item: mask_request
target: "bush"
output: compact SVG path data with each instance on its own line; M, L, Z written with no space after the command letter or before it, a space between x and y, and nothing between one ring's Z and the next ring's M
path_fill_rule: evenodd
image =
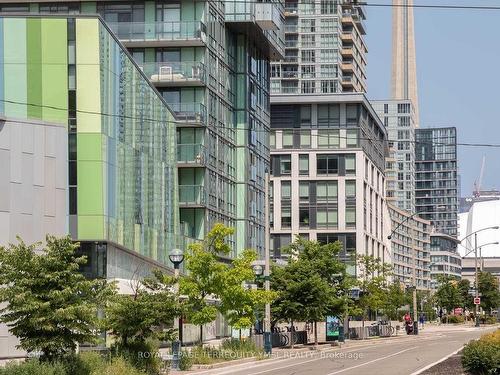
M185 371L190 370L193 364L193 359L188 351L183 350L180 355L179 364L179 368L181 371Z
M233 338L223 340L221 347L223 350L236 352L243 353L253 353L256 355L263 351L258 348L253 341L249 340L241 340Z
M108 363L103 367L93 371L90 375L143 375L147 373L138 369L137 369L125 360L124 358L119 357L114 359L109 363Z
M67 373L64 365L60 363L53 363L41 362L37 359L31 359L24 362L19 363L13 362L9 363L6 367L0 369L0 375L66 375Z
M481 316L480 318L480 322L483 324L496 324L497 322L497 318L494 316Z
M150 375L156 375L160 373L162 361L159 355L158 344L153 342L133 341L126 344L126 346L122 344L117 344L111 349L114 355L122 357L132 364L132 365Z
M104 367L106 364L106 359L100 354L96 352L88 351L89 352L84 352L77 355L72 355L65 358L62 361L65 367L67 375L89 375L93 372Z
M496 332L484 335L478 340L472 341L464 347L462 358L462 362L464 369L473 374L481 375L492 374L497 374L500 370L500 330L497 330Z
M451 324L464 323L465 320L463 316L459 315L449 315L447 316L443 316L441 321L443 322L441 323L449 323Z

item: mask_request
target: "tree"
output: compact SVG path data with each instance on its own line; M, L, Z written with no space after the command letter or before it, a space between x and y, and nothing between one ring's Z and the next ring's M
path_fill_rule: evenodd
M172 324L175 318L181 315L178 293L174 292L175 278L169 276L156 269L151 277L140 280L135 280L131 283L133 295L117 295L111 299L106 308L106 326L117 339L114 348L118 353L127 357L136 367L141 368L152 374L158 374L160 365L159 359L153 355L146 357L140 355L141 352L156 352L158 348L158 340L171 341L176 335Z
M47 234L46 244L41 251L36 250L42 246L39 242L28 246L18 237L19 243L0 248L0 302L7 303L7 307L0 310L0 321L7 324L10 332L20 340L19 347L29 352L41 351L43 359L51 361L60 356L75 350L78 343L95 343L97 339L98 316L97 311L98 307L103 305L105 300L115 292L113 286L107 284L106 280L88 280L79 272L79 268L87 262L85 256L77 256L75 252L79 244L73 243L70 237L57 238Z
M492 309L496 309L500 304L500 296L499 285L498 281L491 273L487 272L480 272L478 276L478 286L479 292L481 296L481 307L489 314L491 314Z
M463 302L461 294L459 289L457 280L453 276L445 275L438 275L438 288L435 294L436 303L441 307L446 309L449 314L456 306L461 306Z
M394 320L400 318L399 310L401 307L410 303L410 297L405 291L404 287L398 282L393 282L387 287L386 292L386 297L383 304L382 309L389 319Z
M314 241L308 241L299 237L294 241L286 251L292 254L290 260L286 266L281 268L274 267L271 279L271 287L279 294L273 306L274 313L283 320L298 320L313 322L315 327L315 345L318 345L317 328L317 322L326 319L326 315L342 315L345 307L344 296L345 292L343 284L346 279L346 271L345 264L340 261L339 256L341 246L339 242L323 245Z
M474 308L473 301L473 296L469 293L470 287L470 281L467 279L461 279L458 283L457 285L461 298L464 309L468 309L471 310Z
M259 289L251 289L245 286L245 282L255 279L251 263L257 259L256 251L246 250L231 262L231 266L223 275L223 281L224 287L220 294L220 304L219 309L225 316L232 327L239 330L239 335L241 340L241 330L247 328L251 328L255 321L255 316L258 311L262 311L266 303L271 303L275 297L276 293Z
M359 285L361 290L360 299L356 302L362 313L363 320L362 324L364 328L364 321L369 318L369 312L372 311L376 312L384 307L387 307L387 300L388 296L387 289L387 277L390 275L391 269L390 265L383 263L379 258L375 258L372 256L361 256L357 258L357 262L360 273Z
M187 275L180 279L180 294L188 298L183 302L184 310L189 320L195 325L199 325L200 335L200 345L203 341L203 325L211 322L216 319L218 310L216 305L208 300L209 297L213 300L219 299L224 289L225 273L229 265L220 262L220 256L228 255L231 249L227 242L227 237L234 233L234 229L225 227L223 224L215 224L213 228L202 243L194 243L190 245L186 257L186 265Z

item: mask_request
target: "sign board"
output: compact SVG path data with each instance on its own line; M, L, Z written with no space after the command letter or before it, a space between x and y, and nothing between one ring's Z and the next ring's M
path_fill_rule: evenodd
M463 308L455 308L454 311L454 315L462 315L463 313Z
M340 320L338 317L334 316L327 316L326 323L326 341L331 341L338 340L339 334Z
M474 305L480 305L481 301L480 303L480 297L475 297L474 300Z

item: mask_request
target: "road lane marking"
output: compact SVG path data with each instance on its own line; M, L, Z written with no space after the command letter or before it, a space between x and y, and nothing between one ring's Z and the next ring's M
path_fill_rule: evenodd
M448 355L428 365L417 371L412 373L411 375L417 375L444 361L461 351L464 347L466 345L462 345L461 347Z
M285 368L299 365L313 361L324 359L326 359L321 357L321 353L330 352L351 353L363 348L370 349L377 347L370 343L371 344L357 346L345 351L341 349L335 348L329 349L314 353L314 352L291 353L291 357L277 360L273 359L264 360L266 363L260 363L249 366L247 365L252 363L248 363L238 364L230 367L232 368L223 371L214 373L217 369L211 369L200 372L190 373L194 375L210 374L209 373L220 375L236 373L236 372L243 371L253 368L269 365L277 364L294 359L300 358L300 354L304 354L304 353L316 355L320 356L306 361L296 361L292 364L285 366L279 367L275 367L271 369L256 373L251 373L254 375L268 372L278 370ZM233 367L242 367L246 365L246 367L239 369ZM219 369L224 370L224 368Z
M337 371L327 374L328 375L333 375L352 370L356 368L358 368L379 361L392 357L407 351L418 348L419 347L411 347L389 355L366 362L365 363L354 366Z

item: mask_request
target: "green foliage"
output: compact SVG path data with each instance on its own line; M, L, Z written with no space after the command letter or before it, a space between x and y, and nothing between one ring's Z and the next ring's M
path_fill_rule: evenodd
M55 363L41 362L35 359L32 359L25 362L19 363L12 362L8 364L5 368L0 367L0 375L66 375L70 373L67 373L64 365L60 363Z
M182 371L186 371L190 370L193 364L193 360L189 352L184 350L181 353L181 355L179 361L179 369Z
M404 289L399 282L394 282L389 285L386 289L386 297L383 301L382 309L389 319L395 320L400 318L401 315L399 310L403 306L410 303L411 299L409 294L405 293Z
M115 357L124 359L136 368L141 370L150 375L156 375L160 373L162 362L158 351L159 347L158 342L151 339L146 341L138 339L129 341L125 345L122 341L116 344L111 348Z
M465 346L462 355L462 363L465 370L472 374L478 375L497 374L500 370L500 330L497 330L495 333L483 336L478 340L471 341L470 343Z
M467 309L472 310L474 307L473 301L473 297L469 294L469 292L471 285L470 281L467 279L462 279L458 282L457 287L458 289L460 294L462 303L462 307L464 307Z
M254 342L250 340L239 340L234 338L230 338L223 341L221 345L221 349L226 351L230 351L244 353L259 353L263 351L256 346Z
M64 364L67 374L76 375L89 375L93 372L103 368L106 363L106 359L100 354L96 352L88 351L90 352L84 352L77 355L73 354L63 358L60 362Z
M317 242L304 240L303 238L297 237L296 241L290 245L288 251L293 255L287 265L283 267L274 266L271 275L271 287L277 293L277 297L272 306L274 321L308 321L317 322L326 319L326 315L341 315L347 307L345 301L347 281L345 264L339 260L341 246L340 242L323 245ZM317 344L317 335L314 340Z
M46 359L52 360L76 349L77 343L95 343L97 339L97 308L103 304L106 298L114 293L114 288L106 283L106 280L88 280L79 272L79 268L86 263L86 258L76 255L76 249L80 246L67 237L60 238L46 236L46 245L41 252L36 251L42 244L27 245L18 237L19 243L0 248L0 302L4 302L9 306L0 310L0 321L7 324L10 332L20 340L19 347L29 352L40 351Z
M446 275L440 275L438 279L438 288L434 296L436 301L437 305L443 308L446 308L447 311L452 311L456 307L462 306L464 301L461 293L462 293L458 286L458 281L454 277Z
M442 323L456 324L463 323L464 323L464 317L459 315L446 315L448 316L443 316L441 319Z
M220 304L219 309L225 316L228 322L233 328L238 329L251 328L255 320L255 315L258 310L263 310L266 303L271 303L276 296L276 293L259 289L250 289L245 286L245 282L254 279L252 267L252 262L257 259L257 254L251 250L246 250L232 261L231 267L226 269L222 276L224 287L220 294Z
M188 298L184 301L185 312L190 322L200 326L200 334L201 332L201 326L215 320L217 315L217 307L207 301L207 297L211 296L215 298L220 298L223 292L225 285L225 273L228 267L227 265L220 262L220 255L227 255L230 251L230 247L226 241L226 237L234 233L234 229L225 227L223 224L215 224L213 228L208 234L203 243L195 243L190 245L186 257L186 264L187 276L180 278L180 294Z
M143 375L146 373L137 369L129 363L124 359L120 357L114 358L109 362L102 367L90 373L90 375Z
M381 259L370 256L361 256L356 259L360 275L359 286L361 293L360 297L356 304L359 308L362 314L363 319L367 319L369 311L377 311L386 308L389 312L402 306L396 306L400 301L405 299L398 294L391 296L395 299L389 299L390 294L387 285L387 278L391 273L391 268L388 264L382 263ZM391 292L396 293L395 287L392 287Z
M490 313L491 309L496 309L500 304L500 297L499 284L497 278L488 272L480 272L478 276L478 288L481 295L481 307L488 313Z
M480 318L480 322L483 324L494 324L498 323L498 320L496 316L491 316L485 315L487 316L481 316Z

